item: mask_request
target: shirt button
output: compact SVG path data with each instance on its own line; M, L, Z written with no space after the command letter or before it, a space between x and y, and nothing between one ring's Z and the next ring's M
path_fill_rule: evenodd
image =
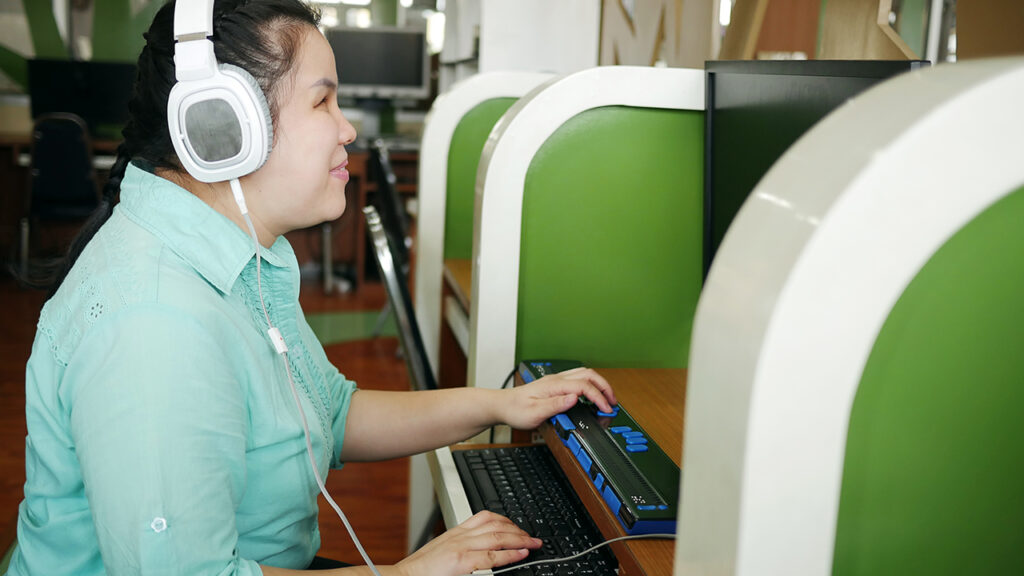
M162 517L157 517L151 522L151 527L154 532L158 533L163 532L167 528L167 524L166 520Z

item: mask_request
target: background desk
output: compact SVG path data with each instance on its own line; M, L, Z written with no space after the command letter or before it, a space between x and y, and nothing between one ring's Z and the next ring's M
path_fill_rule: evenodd
M442 291L442 313L444 320L441 324L440 346L439 382L442 387L465 387L468 365L469 315L472 293L472 261L468 259L448 259L444 261Z
M364 149L352 149L349 154L350 181L346 187L347 206L344 214L338 219L324 226L290 232L286 236L293 245L300 265L306 262L319 262L323 271L332 269L335 263L342 262L350 264L352 279L358 287L365 281L367 262L366 230L361 210L377 186L369 181L367 163L370 154ZM28 184L31 147L31 134L0 133L0 260L11 258L15 253L20 219L24 212L24 205ZM391 158L398 180L398 191L404 195L415 194L415 186L418 155L415 151L392 152ZM97 172L97 183L100 188L104 185L119 141L94 140L92 144ZM331 285L331 277L326 275L325 290Z

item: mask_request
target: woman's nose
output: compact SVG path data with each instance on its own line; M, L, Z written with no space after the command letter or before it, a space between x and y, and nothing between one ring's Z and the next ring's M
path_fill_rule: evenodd
M347 146L355 141L357 134L354 127L339 110L339 141L342 145Z

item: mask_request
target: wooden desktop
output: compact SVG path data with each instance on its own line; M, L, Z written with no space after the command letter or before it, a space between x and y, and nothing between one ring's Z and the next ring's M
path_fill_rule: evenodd
M682 437L687 371L683 369L624 369L602 368L597 371L610 382L617 398L643 427L647 433L678 466L682 461ZM625 531L607 507L590 478L558 437L551 425L546 423L540 429L542 437L605 539L625 536ZM671 574L673 566L674 541L641 539L610 544L619 562L621 576L650 576ZM470 260L448 259L444 265L444 294L451 294L467 314L470 308L472 280L472 264ZM449 327L442 326L442 379L446 368L455 369L451 364L461 352L451 337ZM446 482L458 482L457 477L446 476L435 470L434 476L439 496L443 501L449 493ZM465 356L461 359L463 386L465 375ZM479 448L481 445L459 445L451 448ZM452 503L441 501L442 508L452 509ZM522 382L517 375L517 385ZM430 465L438 468L436 461Z
M617 398L647 433L677 465L681 465L682 453L682 435L686 378L686 369L616 369L602 368L597 371L610 382ZM608 539L626 535L625 531L608 509L589 476L579 465L575 458L558 437L551 425L546 423L541 428L544 440L604 537ZM642 540L615 542L611 546L620 564L620 576L650 576L671 574L673 565L674 540Z

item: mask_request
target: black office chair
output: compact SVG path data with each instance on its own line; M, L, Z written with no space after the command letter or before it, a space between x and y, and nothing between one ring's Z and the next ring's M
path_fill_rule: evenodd
M40 116L35 122L31 147L30 177L24 213L20 226L20 264L22 276L28 274L29 248L33 229L46 222L57 223L83 221L89 217L97 207L100 199L94 167L89 133L83 120L74 114L66 113L53 113Z
M394 313L397 325L400 344L411 380L412 388L416 390L429 390L438 388L430 365L415 316L408 287L407 275L396 262L394 244L389 238L383 226L382 221L375 207L368 206L363 209L376 263L386 290L389 304Z
M369 148L370 152L369 164L370 176L377 186L376 194L372 198L370 204L376 208L383 228L392 246L392 254L395 267L407 278L410 266L410 252L412 241L409 231L408 221L400 195L397 190L397 179L391 166L388 145L384 140L378 138L371 143ZM381 310L373 330L373 336L380 334L387 319L390 315L391 307L389 303Z

